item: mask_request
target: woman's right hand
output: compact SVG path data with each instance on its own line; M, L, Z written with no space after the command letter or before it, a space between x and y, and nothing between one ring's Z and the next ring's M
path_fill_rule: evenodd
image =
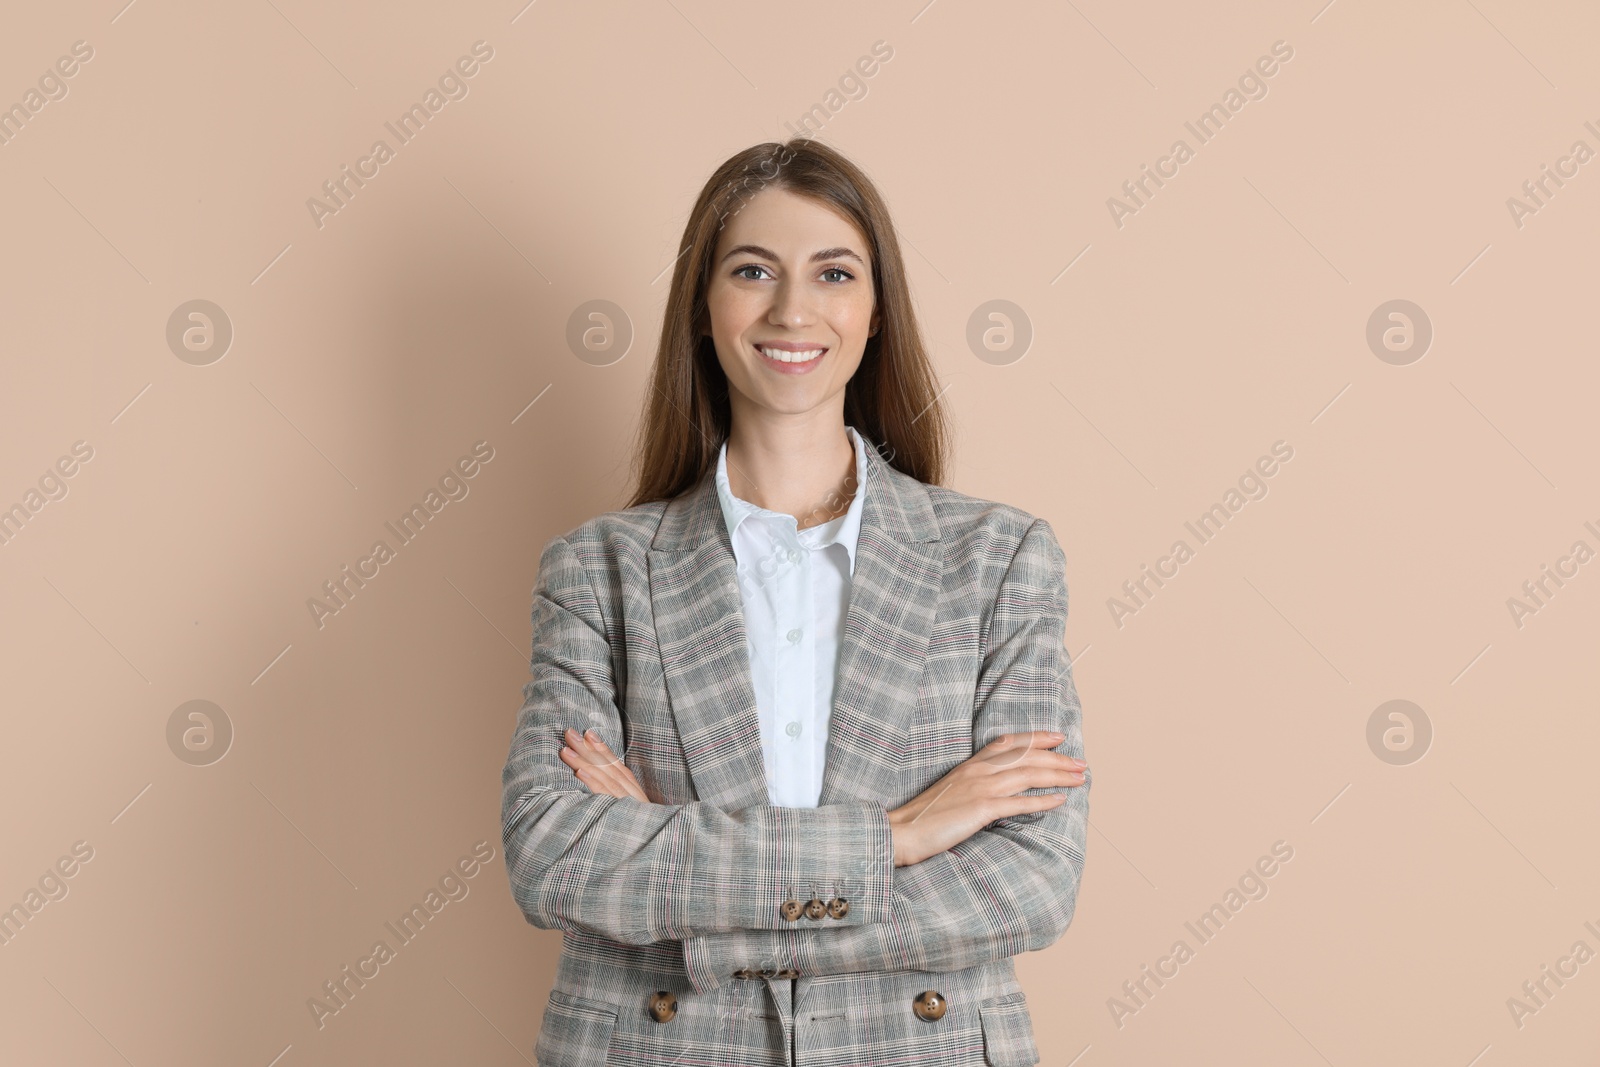
M1000 736L961 763L910 802L889 812L895 867L914 864L952 847L1000 818L1050 809L1066 801L1066 793L1020 796L1028 788L1083 785L1085 762L1052 750L1065 736L1054 731L1036 731Z

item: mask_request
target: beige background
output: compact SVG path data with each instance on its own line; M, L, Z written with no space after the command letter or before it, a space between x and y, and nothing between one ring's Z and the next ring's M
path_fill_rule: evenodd
M0 105L20 100L81 39L94 54L0 151L4 220L0 507L17 505L79 440L94 454L0 551L5 709L0 906L20 902L78 841L93 853L0 953L0 1063L145 1064L529 1063L560 939L525 925L508 892L498 830L499 776L527 672L529 593L546 539L621 503L633 427L679 234L693 197L715 164L823 104L821 135L872 174L894 210L959 442L952 486L1048 517L1069 556L1070 630L1095 780L1089 857L1074 927L1059 945L1019 960L1045 1064L1594 1064L1600 962L1589 961L1519 1026L1506 1002L1582 942L1600 952L1594 789L1597 563L1588 562L1519 627L1506 603L1581 540L1600 550L1593 312L1600 162L1589 162L1518 226L1506 202L1600 125L1593 6L1496 1L1197 5L884 3L783 8L692 0L327 6L304 1L109 3L15 6L0 37ZM494 450L468 488L320 629L306 605L480 440ZM495 857L320 1030L306 1003L481 840ZM494 57L338 213L314 222L306 201L357 159L478 40ZM223 760L194 767L168 746L168 720L191 699L220 706L235 734ZM1397 298L1420 305L1435 334L1422 358L1395 366L1367 345L1368 318ZM223 358L195 366L168 347L168 319L196 298L220 306L234 332ZM1185 529L1280 440L1294 457L1204 546ZM1034 330L1029 350L981 360L965 341L970 316L994 298L1014 302ZM603 298L637 331L625 356L580 359L565 340L573 312ZM1279 40L1294 53L1209 144L1185 130ZM1294 854L1206 945L1186 929L1281 840ZM1433 732L1391 764L1367 740L1375 709L1397 698L1419 706ZM1119 228L1106 203L1181 137L1195 155ZM1182 537L1195 556L1120 627L1107 603ZM1194 955L1139 1007L1122 989L1183 939ZM827 95L878 40L894 50L854 98Z

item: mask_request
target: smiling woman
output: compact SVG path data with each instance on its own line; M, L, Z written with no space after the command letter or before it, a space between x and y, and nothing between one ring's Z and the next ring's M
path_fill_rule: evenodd
M875 187L852 163L820 143L799 138L749 149L724 163L702 189L680 246L637 447L643 463L630 506L679 495L714 464L722 439L736 429L735 406L772 399L777 383L756 369L779 370L776 359L761 360L756 344L794 351L793 344L829 348L800 383L784 402L788 415L817 415L816 401L843 402L835 456L844 464L844 424L876 431L876 440L894 449L894 465L924 483L942 482L949 443L943 412L935 406L938 390L910 297L904 264L887 207ZM702 419L722 430L707 436L697 431ZM810 372L831 360L827 373L813 381ZM744 449L729 445L735 458Z
M1063 552L1045 519L941 486L947 444L944 418L888 210L867 176L833 149L805 139L744 150L715 171L693 209L674 272L638 439L638 483L631 501L547 542L533 595L531 672L502 778L502 828L512 893L529 924L563 932L561 959L535 1050L540 1064L790 1063L936 1062L954 1066L1038 1062L1028 1007L1011 958L1056 943L1072 920L1084 862L1089 774L1082 757L1081 711L1063 641L1067 602Z

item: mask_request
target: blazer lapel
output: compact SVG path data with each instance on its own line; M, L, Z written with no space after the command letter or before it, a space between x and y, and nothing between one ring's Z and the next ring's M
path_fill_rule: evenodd
M889 466L867 439L867 479L857 551L840 650L834 702L831 711L820 805L898 800L899 777L942 578L939 530L925 485ZM759 714L753 687L735 559L711 472L693 489L669 503L649 552L650 588L656 633L671 707L698 798L729 811L770 803L762 758Z
M714 472L709 472L693 490L669 502L648 554L652 612L672 712L698 799L730 811L769 803L761 747L759 717L748 658L747 637L732 547L715 490Z
M867 439L868 482L839 656L836 686L829 722L824 773L819 805L888 801L899 803L900 778L942 580L943 557L939 529L926 486L889 465Z

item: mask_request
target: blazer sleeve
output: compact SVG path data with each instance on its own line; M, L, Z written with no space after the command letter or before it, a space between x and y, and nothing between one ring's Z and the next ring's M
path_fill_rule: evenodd
M564 729L596 729L604 738L624 737L602 608L576 549L560 536L544 548L533 598L531 671L502 777L502 829L507 869L514 898L529 923L539 928L585 931L630 945L697 937L721 931L773 929L787 925L779 910L792 885L836 877L857 893L847 925L874 923L889 917L894 866L887 811L875 805L834 805L805 809L758 806L730 812L700 801L676 805L646 804L591 792L559 757Z
M1066 800L1052 809L1003 818L942 853L893 871L892 902L887 914L868 923L848 926L825 919L801 928L724 932L686 940L685 959L696 990L739 967L793 968L802 977L877 971L952 971L1046 947L1063 937L1072 919L1084 864L1091 773L1086 769L1083 785L1066 788ZM999 589L975 694L974 751L1001 734L1054 728L1066 736L1055 751L1083 758L1081 709L1064 643L1067 598L1064 555L1047 521L1037 518L1025 535ZM1028 795L1060 791L1060 787L1026 789Z

